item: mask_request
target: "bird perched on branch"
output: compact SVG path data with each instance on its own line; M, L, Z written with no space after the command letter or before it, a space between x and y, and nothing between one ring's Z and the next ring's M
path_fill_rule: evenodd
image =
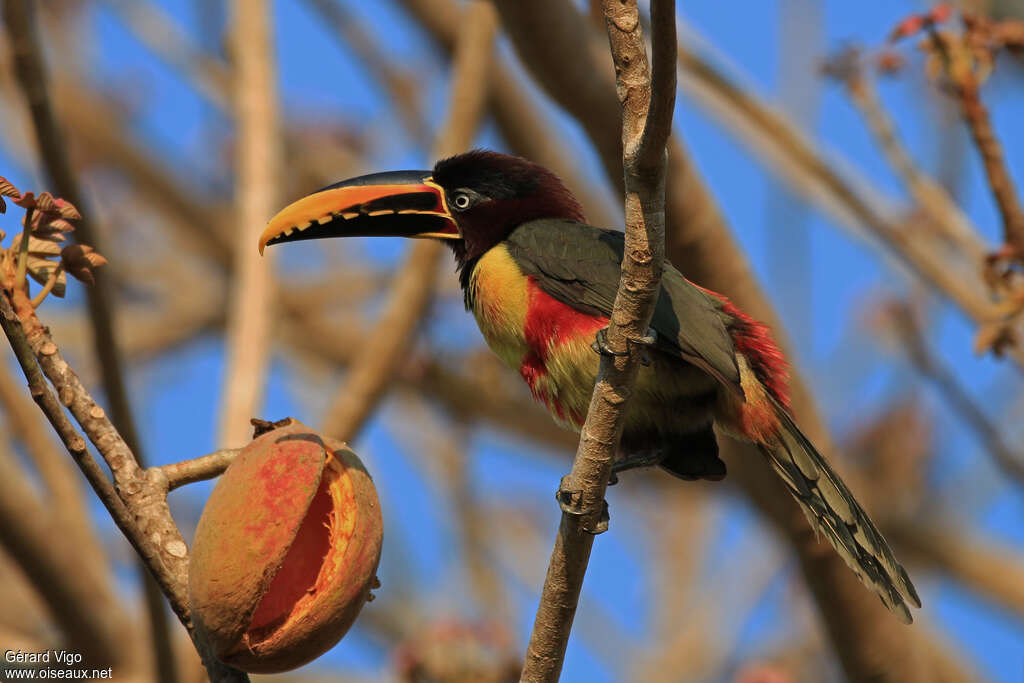
M273 218L260 238L259 247L298 240L352 236L394 236L443 239L453 250L465 299L491 349L525 380L534 395L562 425L579 430L586 416L602 352L609 352L600 342L616 296L624 247L624 234L587 225L578 202L555 174L527 160L488 151L474 151L439 161L432 171L403 171L372 174L336 183L293 203ZM921 607L913 583L852 493L795 424L788 405L786 362L767 328L744 314L726 298L692 283L667 262L651 324L652 334L626 416L616 471L653 463L683 479L721 480L726 474L712 426L726 434L756 444L785 483L817 532L826 537L857 575L905 622L912 621L906 602Z

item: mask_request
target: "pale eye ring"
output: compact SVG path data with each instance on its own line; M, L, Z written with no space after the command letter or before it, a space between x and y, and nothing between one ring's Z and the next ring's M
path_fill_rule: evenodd
M470 207L472 201L468 194L459 192L453 197L453 206L459 210L464 210Z

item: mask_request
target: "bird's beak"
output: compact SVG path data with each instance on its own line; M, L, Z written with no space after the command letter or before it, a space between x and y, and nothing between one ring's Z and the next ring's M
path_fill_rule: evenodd
M397 236L415 238L461 239L457 226L447 207L443 189L432 180L430 171L397 171L361 176L328 186L289 205L273 217L259 238L259 250L262 255L265 246L285 242L332 237L369 236Z

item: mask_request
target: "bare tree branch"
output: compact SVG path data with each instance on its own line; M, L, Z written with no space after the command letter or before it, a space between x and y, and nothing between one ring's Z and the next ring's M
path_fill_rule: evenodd
M558 681L595 534L599 528L611 466L623 430L625 413L640 364L640 351L634 342L648 336L649 325L660 286L664 256L665 212L665 147L672 124L675 96L675 0L652 0L654 13L662 23L654 30L652 55L658 90L652 90L652 79L636 1L607 0L603 5L622 106L622 163L625 174L626 237L622 271L606 337L614 355L602 355L594 390L571 471L559 489L563 512L529 643L521 681Z
M77 228L78 238L103 254L106 250L101 237L92 225L79 186L68 159L65 137L54 115L47 89L46 69L34 19L32 3L27 0L13 0L4 4L4 18L12 51L15 70L31 112L38 147L43 163L57 193L82 211L83 217ZM126 389L119 353L119 341L115 333L110 289L104 272L94 274L95 284L87 290L87 301L92 327L93 351L99 361L105 392L113 418L128 445L132 458L144 463L142 448ZM159 589L150 579L148 573L142 571L144 590L153 642L156 672L162 683L174 683L177 679L175 662L170 647L169 629Z
M204 456L176 463L161 466L157 468L167 480L168 491L172 491L188 484L215 478L224 472L231 463L241 452L241 448L234 449L222 449Z
M887 317L895 329L911 362L917 371L935 387L957 415L964 420L981 440L1003 473L1019 486L1024 486L1024 459L1004 439L998 427L986 414L961 383L957 377L932 351L921 328L915 312L906 302L893 301L888 305Z
M187 575L188 549L170 514L166 499L167 483L158 470L142 471L124 440L63 358L57 346L37 318L24 290L14 288L0 296L0 323L28 380L32 394L122 532L142 559L190 635L194 635L187 598ZM196 643L213 681L247 681L247 676L219 662L201 641ZM116 492L88 451L86 442L77 432L64 412L62 405L67 407L114 474ZM57 388L60 404L47 387L46 378Z
M847 676L854 680L881 675L904 681L921 677L920 662L910 635L877 601L865 600L862 585L837 554L819 540L755 448L724 437L719 444L732 475L793 546ZM586 52L587 41L576 35L584 28L572 3L547 0L497 0L505 25L518 52L548 93L580 121L599 150L609 177L617 175L618 159L609 159L609 119L614 116L600 90L610 94L612 85L599 82L603 71L598 60ZM692 281L724 293L744 311L770 326L783 349L791 348L780 321L755 281L746 258L740 252L707 188L677 136L669 146L666 255ZM805 433L826 454L833 450L829 434L797 369L791 369L792 407Z
M226 340L226 367L220 411L219 445L234 447L246 443L250 437L249 419L256 414L261 403L270 354L270 323L275 305L271 279L273 260L264 263L253 246L259 234L276 209L277 201L279 146L276 82L273 52L273 33L270 16L271 6L268 2L236 0L233 4L233 45L237 66L235 101L238 125L236 206L238 223L233 264L232 292L229 304Z
M932 46L943 59L963 116L974 143L981 157L988 181L1003 221L1005 244L1014 250L1017 260L1024 259L1024 214L1015 184L1006 163L1003 148L996 135L989 113L980 97L981 81L975 69L966 69L952 63L957 59L950 54L949 47L936 30L932 27L929 31ZM963 38L965 44L975 38L974 34L981 34L990 30L988 25L972 15L964 13L965 32ZM979 35L980 41L985 38Z
M62 629L71 647L88 655L92 664L94 658L97 666L119 668L132 656L131 647L123 647L130 631L119 600L115 597L100 568L81 564L77 556L77 534L49 511L33 493L26 477L19 470L10 453L0 453L0 542L16 559Z
M332 403L324 420L324 432L352 442L367 417L377 405L408 346L413 332L426 313L433 297L443 245L434 241L423 241L414 245L389 295L388 302L376 325L366 337L341 390ZM496 22L493 6L483 0L474 0L466 6L462 32L456 47L448 116L435 146L435 156L440 158L464 150L470 145L482 115L485 79L491 58Z

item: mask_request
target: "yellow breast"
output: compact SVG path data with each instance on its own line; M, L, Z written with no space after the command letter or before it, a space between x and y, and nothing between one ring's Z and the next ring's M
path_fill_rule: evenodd
M504 245L499 244L487 252L479 259L472 272L469 280L471 308L480 329L491 349L511 368L518 371L522 360L529 350L524 334L529 297L527 280Z

